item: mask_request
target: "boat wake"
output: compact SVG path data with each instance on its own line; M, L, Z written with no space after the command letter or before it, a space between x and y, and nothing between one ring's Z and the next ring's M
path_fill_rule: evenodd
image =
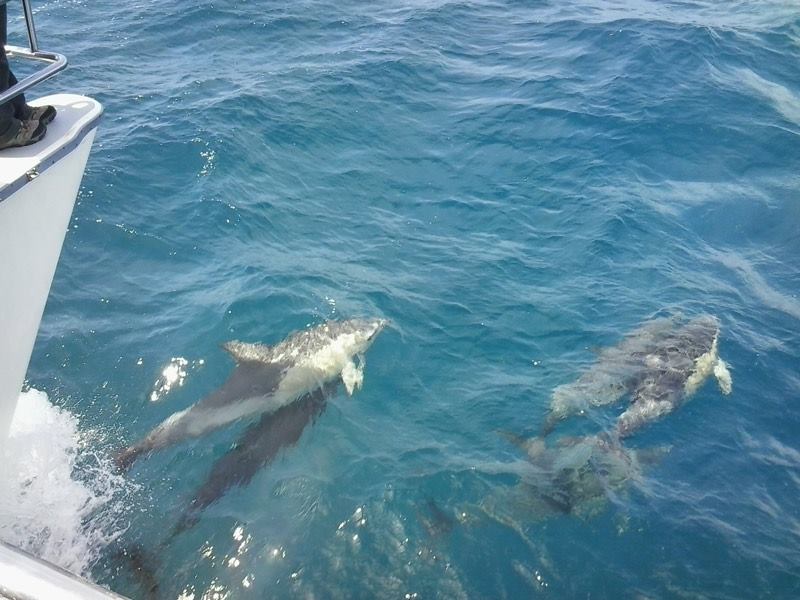
M115 472L111 462L93 453L88 444L84 448L76 416L51 404L46 393L36 390L21 393L9 437L0 451L0 526L0 539L76 574L86 576L104 549L124 531L122 500L131 485Z

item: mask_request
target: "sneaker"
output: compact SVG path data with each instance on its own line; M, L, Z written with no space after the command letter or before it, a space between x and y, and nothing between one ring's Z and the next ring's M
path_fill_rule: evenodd
M35 143L41 140L46 135L46 126L38 121L34 120L19 121L19 127L16 133L12 138L0 143L0 150L8 148L21 147Z
M46 125L53 121L57 113L56 109L51 105L34 107L27 105L24 117L24 120L35 120L40 122L41 124Z

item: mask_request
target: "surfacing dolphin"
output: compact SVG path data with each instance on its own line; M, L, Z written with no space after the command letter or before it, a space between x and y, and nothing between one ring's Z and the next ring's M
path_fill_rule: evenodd
M187 409L175 413L166 419L141 440L120 452L115 459L120 469L128 469L139 456L207 433L241 419L274 412L301 397L341 377L349 395L363 384L364 353L387 323L385 319L353 319L344 321L332 321L295 333L276 345L272 346L234 341L226 343L224 347L236 361L236 367L228 379L220 388Z
M729 395L732 390L731 376L726 364L718 355L719 323L717 319L707 314L696 318L664 337L657 346L643 358L645 368L640 371L635 383L630 406L617 418L616 433L621 437L627 437L642 427L673 411L694 394L710 376L714 374L722 394Z
M559 422L575 414L583 414L590 408L613 404L621 399L626 393L630 392L636 376L642 367L642 357L655 347L657 339L668 333L675 326L674 319L662 318L647 322L625 336L617 345L598 351L597 359L589 368L585 369L575 381L557 386L552 392L549 411L542 433L547 436Z
M730 374L725 363L718 354L719 321L710 315L701 315L683 324L678 319L661 319L649 322L627 336L616 346L602 351L595 364L581 374L577 381L554 388L547 418L542 433L548 435L560 421L594 407L613 404L629 393L631 404L617 421L616 434L623 437L630 435L643 426L672 411L694 394L711 374L715 376L722 392L727 395L732 387Z
M175 529L174 534L179 533L193 526L198 521L201 511L217 501L232 487L247 485L258 471L273 461L280 451L297 443L306 427L312 424L324 411L327 405L327 399L334 394L339 382L337 380L309 393L271 413L262 415L259 421L247 428L234 445L232 449L215 462L205 482L200 486L190 504Z

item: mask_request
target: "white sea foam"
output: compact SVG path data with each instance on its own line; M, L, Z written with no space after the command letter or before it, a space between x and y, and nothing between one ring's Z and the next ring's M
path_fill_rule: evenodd
M85 576L102 551L122 530L119 520L123 506L120 499L127 484L113 469L109 463L82 446L76 416L51 404L46 394L35 389L21 394L9 437L0 448L0 477L3 482L0 492L0 539L71 571Z

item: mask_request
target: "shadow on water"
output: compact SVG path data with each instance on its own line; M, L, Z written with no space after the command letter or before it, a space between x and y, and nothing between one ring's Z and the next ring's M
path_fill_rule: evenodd
M217 501L231 488L247 485L258 472L273 461L280 451L296 444L307 426L311 425L325 410L328 398L335 393L339 382L334 382L303 396L299 399L273 413L263 415L259 421L248 428L230 450L215 462L205 481L197 490L187 509L174 529L171 538L196 524L203 510Z
M281 451L296 445L307 427L313 424L326 409L328 400L336 391L340 382L336 381L321 387L272 413L266 414L244 431L231 449L214 463L205 481L197 489L191 501L166 540L150 550L138 544L121 548L114 553L112 561L123 568L131 577L143 598L155 600L162 597L158 576L159 557L176 537L198 523L204 510L221 499L232 488L246 486L259 471L274 461Z

